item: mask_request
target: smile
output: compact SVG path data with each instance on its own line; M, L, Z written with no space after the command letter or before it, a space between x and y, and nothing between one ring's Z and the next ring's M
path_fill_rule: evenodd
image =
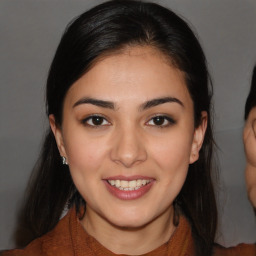
M117 176L115 177L110 177L106 179L103 180L105 184L108 191L115 197L122 200L131 200L138 199L142 197L150 191L152 187L155 183L155 179L154 179L147 177L136 176L130 177Z
M137 190L146 185L149 183L150 183L151 180L141 179L137 179L139 180L133 180L129 181L125 180L108 180L108 182L110 185L115 187L119 189L120 190L128 191L132 191Z

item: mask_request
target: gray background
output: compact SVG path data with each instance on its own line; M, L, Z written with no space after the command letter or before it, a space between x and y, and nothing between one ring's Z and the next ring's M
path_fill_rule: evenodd
M43 133L48 125L44 112L44 87L50 63L66 24L73 18L88 8L103 1L69 0L0 0L0 131L0 222L0 250L14 247L13 232L15 228L17 212L20 206L27 180L38 154ZM217 240L224 245L228 246L243 242L251 243L256 241L256 221L246 195L244 176L243 172L245 163L242 142L243 113L245 100L249 90L252 68L256 61L256 0L250 0L164 0L158 2L171 8L191 23L193 28L197 33L207 56L214 84L215 122L215 137L220 148L218 155L220 166L220 184L217 188L219 201L220 221Z

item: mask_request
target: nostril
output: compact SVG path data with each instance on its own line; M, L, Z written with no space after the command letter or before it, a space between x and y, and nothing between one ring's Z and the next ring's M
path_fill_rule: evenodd
M130 149L123 147L118 147L120 148L113 149L111 153L111 156L112 160L123 165L124 166L128 168L134 165L144 161L147 159L147 154L145 149L141 148L130 148Z
M123 128L118 131L112 139L113 143L112 142L111 155L111 160L128 168L134 165L146 160L147 158L147 153L145 143L143 143L142 139L136 131L136 127L129 127L129 130L127 127Z

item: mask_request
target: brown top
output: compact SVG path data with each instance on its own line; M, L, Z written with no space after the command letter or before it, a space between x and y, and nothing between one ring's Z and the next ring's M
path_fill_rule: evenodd
M60 220L56 227L51 231L45 235L33 241L24 249L11 250L2 254L2 256L119 256L113 253L104 247L94 238L86 233L79 221L73 208L64 218ZM157 256L161 255L168 256L195 256L195 251L190 226L185 217L181 217L179 224L169 241L158 248L150 252L142 255L145 256ZM215 247L215 251L214 255L219 256L256 256L256 245L239 245L238 247L226 249L219 246Z

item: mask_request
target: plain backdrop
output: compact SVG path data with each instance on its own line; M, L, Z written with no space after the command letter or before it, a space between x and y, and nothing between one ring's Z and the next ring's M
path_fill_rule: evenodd
M44 98L44 88L49 67L58 43L67 23L76 16L90 7L104 1L90 0L0 0L0 7L0 174L0 250L15 247L13 233L17 223L17 213L20 207L27 181L34 163L37 158L43 135L48 125L45 113ZM251 243L256 241L256 223L252 208L247 198L244 177L245 160L242 142L243 114L245 101L249 91L252 69L256 61L256 0L250 0L163 0L155 1L174 10L188 21L198 36L207 56L214 86L215 126L215 137L219 147L218 154L220 168L220 183L217 187L220 221L217 241L226 246L230 246L243 242Z

